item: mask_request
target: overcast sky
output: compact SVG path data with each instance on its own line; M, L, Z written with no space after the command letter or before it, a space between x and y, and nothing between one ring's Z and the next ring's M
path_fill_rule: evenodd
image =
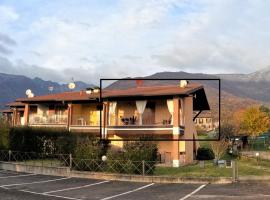
M213 73L249 73L263 68L270 65L270 0L264 0L168 0L34 0L0 0L0 72L26 75L32 77L38 76L46 80L68 82L72 79L95 83L100 78L114 78L149 75L161 71L179 71Z

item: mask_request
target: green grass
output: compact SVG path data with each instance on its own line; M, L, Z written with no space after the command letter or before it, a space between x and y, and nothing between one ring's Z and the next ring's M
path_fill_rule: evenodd
M63 164L60 160L54 159L48 159L40 160L42 159L38 159L36 160L30 160L24 161L20 161L17 163L22 163L28 165L39 166L54 167L58 167L63 166Z
M170 176L189 177L228 177L232 176L232 169L226 168L220 168L216 166L214 166L212 161L205 161L205 166L206 167L202 168L197 164L195 165L183 166L178 168L166 167L157 167L155 173L155 175L165 175Z
M221 168L215 165L214 166L212 161L205 161L205 166L206 167L202 168L198 165L200 164L178 167L180 168L164 167L157 167L155 173L155 175L171 176L186 177L232 177L232 168ZM256 159L248 158L249 159L243 158L240 160L238 160L238 168L239 176L248 176L252 175L263 176L270 176L270 162L268 161L262 160L257 163Z

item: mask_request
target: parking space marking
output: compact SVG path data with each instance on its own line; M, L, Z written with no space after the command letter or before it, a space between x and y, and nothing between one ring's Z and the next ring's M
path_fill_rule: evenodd
M47 194L59 192L71 190L79 189L92 186L96 185L100 185L101 184L111 182L109 181L101 181L103 182L99 182L86 185L74 187L72 188L68 188L57 190L45 192L42 194Z
M44 196L54 197L63 199L74 200L83 200L81 199L75 198L62 196L50 194L41 193L25 190L19 190L19 191L28 193L33 194Z
M0 185L1 188L8 189L7 187L14 186L26 185L37 184L51 182L57 181L61 180L70 179L70 177L66 177L64 178L54 179L41 181L29 182L24 183L12 184L4 185Z
M190 193L178 200L183 200L187 199L193 195L194 194L198 192L206 186L206 184L200 186L199 187Z
M156 183L152 183L138 188L136 189L131 190L126 192L115 195L101 199L102 200L106 200L121 196L131 193L144 189L151 186L155 184Z
M6 176L0 177L0 179L9 178L20 177L33 176L38 174L24 174L22 175L18 175Z

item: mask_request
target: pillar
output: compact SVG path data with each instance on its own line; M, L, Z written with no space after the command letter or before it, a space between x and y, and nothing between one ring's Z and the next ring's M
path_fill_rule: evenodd
M193 96L189 96L184 98L184 103L185 107L184 111L185 123L185 128L184 139L189 140L190 140L194 139L193 135L194 131L193 116ZM185 141L185 163L187 164L192 163L194 158L193 159L194 142L192 141Z
M179 110L179 99L178 97L174 97L173 100L173 138L174 140L172 146L172 158L173 162L172 163L173 167L178 167L180 166L179 157L179 131L180 133L179 125L180 127L179 120L180 115Z
M72 125L73 117L73 105L72 104L68 104L68 116L67 129L70 130L70 126Z
M109 115L108 108L109 104L108 102L104 102L103 104L102 117L102 124L101 122L102 128L102 139L107 139L107 130Z
M29 118L30 108L29 104L25 104L24 115L24 125L27 126L29 121Z

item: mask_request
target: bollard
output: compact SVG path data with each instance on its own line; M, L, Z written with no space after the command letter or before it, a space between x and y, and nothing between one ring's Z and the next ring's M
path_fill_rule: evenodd
M233 173L232 171L233 175L232 173L233 178L233 182L237 182L238 180L238 167L237 162L238 161L234 160L232 162L232 167Z
M8 161L10 162L11 161L11 157L12 151L10 149L8 152Z
M143 159L142 164L142 175L145 176L145 161Z
M69 166L71 171L72 169L72 162L73 162L72 158L72 154L69 154Z

